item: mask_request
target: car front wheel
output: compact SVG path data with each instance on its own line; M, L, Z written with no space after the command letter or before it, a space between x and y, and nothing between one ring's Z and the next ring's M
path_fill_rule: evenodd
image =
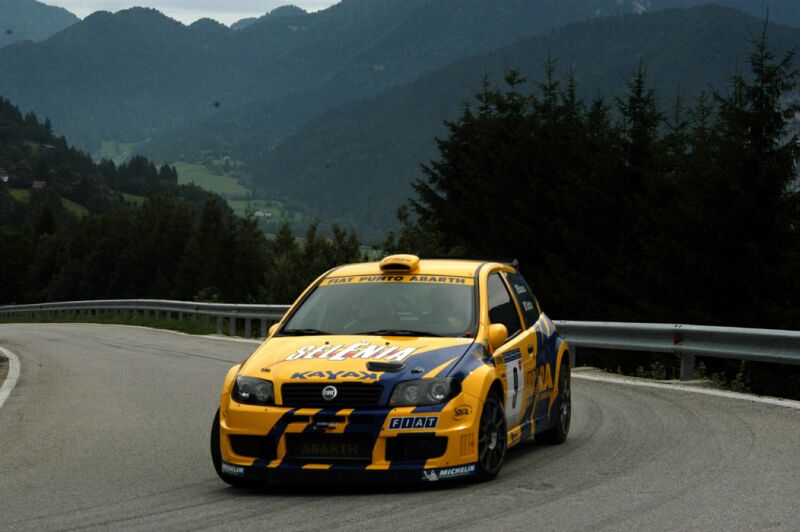
M505 414L502 402L495 393L490 392L483 406L480 420L478 446L477 480L481 481L490 480L498 475L504 462L507 448L507 438Z

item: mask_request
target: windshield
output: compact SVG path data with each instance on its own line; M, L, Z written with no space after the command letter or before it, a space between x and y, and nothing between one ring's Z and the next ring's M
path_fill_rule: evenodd
M474 336L474 288L472 279L444 276L397 275L393 276L371 276L348 278L327 278L301 304L283 328L280 334L340 334L345 335L368 334L380 335L465 337Z

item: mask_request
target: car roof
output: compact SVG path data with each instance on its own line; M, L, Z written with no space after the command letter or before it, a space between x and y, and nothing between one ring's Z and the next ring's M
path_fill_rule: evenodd
M419 262L419 268L413 272L413 274L422 275L446 275L464 277L473 277L476 273L481 265L488 263L486 261L470 260L444 259L421 259ZM364 275L385 275L388 273L381 270L378 262L370 262L368 263L350 264L337 268L330 272L329 277L344 277Z

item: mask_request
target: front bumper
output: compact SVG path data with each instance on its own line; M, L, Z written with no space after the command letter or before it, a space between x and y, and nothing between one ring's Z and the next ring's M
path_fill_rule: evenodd
M325 410L317 408L260 407L230 402L221 409L220 426L223 473L234 477L272 481L337 481L354 482L387 481L409 482L446 480L472 476L476 473L479 405L477 400L463 393L444 406Z
M286 464L276 467L264 467L260 465L250 466L237 466L223 462L222 473L232 477L264 482L309 483L382 483L386 482L407 483L414 483L422 481L428 481L453 480L467 478L475 475L477 466L473 463L444 468L423 468L415 467L388 469L368 469L337 465L326 468L311 468L290 464Z

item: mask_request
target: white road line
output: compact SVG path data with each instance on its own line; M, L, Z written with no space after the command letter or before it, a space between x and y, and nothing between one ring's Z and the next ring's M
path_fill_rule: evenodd
M572 377L576 379L614 384L621 384L631 386L660 389L679 391L703 395L734 399L800 410L800 401L770 397L765 397L716 389L700 388L692 386L655 382L649 382L629 379L622 377L608 377L597 375L585 375L578 372L573 372Z
M20 365L19 360L14 353L0 346L0 353L6 356L9 361L9 366L7 375L5 380L0 387L0 406L1 408L8 397L9 397L17 382L20 374Z

